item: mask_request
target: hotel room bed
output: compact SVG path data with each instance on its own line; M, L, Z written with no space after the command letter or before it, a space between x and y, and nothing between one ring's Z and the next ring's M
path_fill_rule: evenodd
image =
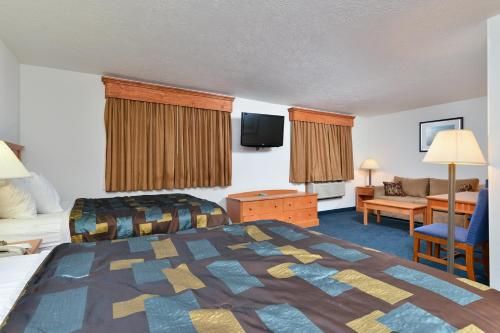
M172 234L154 235L93 243L63 244L54 249L31 280L3 325L2 332L68 332L78 330L82 332L253 332L257 331L294 332L458 332L496 332L500 324L500 292L428 267L279 222L266 220L242 225L236 224L207 229L192 229Z
M70 216L70 227L71 239L73 243L90 242L105 240L118 239L152 234L169 233L195 228L213 227L219 225L228 224L229 219L224 209L216 203L189 195L176 193L178 194L169 194L130 196L92 199L81 198L76 200Z

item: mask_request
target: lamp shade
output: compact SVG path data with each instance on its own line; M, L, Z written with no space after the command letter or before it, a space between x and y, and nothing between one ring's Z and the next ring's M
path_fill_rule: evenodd
M32 176L30 174L23 165L14 153L4 141L0 141L0 179L21 178L28 177Z
M378 163L375 159L371 158L370 158L363 161L360 167L362 169L372 170L380 168Z
M423 160L425 163L448 164L453 163L455 164L482 165L487 163L482 153L478 143L472 131L468 130L445 130L437 133L430 147Z

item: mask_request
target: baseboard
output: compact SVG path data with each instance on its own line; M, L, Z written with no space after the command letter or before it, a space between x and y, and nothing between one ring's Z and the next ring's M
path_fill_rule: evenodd
M349 211L354 211L355 209L354 205L353 207L347 207L335 209L327 210L323 211L319 211L318 213L319 217L321 215L326 215L326 214L342 212Z

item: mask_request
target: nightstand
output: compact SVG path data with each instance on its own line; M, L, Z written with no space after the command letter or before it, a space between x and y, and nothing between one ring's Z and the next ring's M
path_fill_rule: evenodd
M28 240L12 242L10 242L6 245L13 245L25 243L29 243L31 246L31 248L26 250L26 255L31 254L37 253L42 241L42 239L31 239L33 240Z
M359 186L357 187L356 188L356 211L359 212L363 212L364 210L363 201L366 200L370 200L374 198L374 192L375 188L372 186Z

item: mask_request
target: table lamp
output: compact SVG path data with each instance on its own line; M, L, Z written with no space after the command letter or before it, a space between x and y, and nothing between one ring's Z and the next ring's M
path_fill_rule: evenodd
M486 161L472 131L468 130L445 130L437 133L430 147L422 162L448 165L448 227L447 250L447 271L454 274L455 260L454 248L455 236L455 219L456 165L485 165Z
M379 164L378 163L375 159L371 158L370 158L363 161L360 167L362 169L368 170L369 172L369 184L368 186L372 187L372 170L375 170L379 168Z
M31 175L17 157L14 153L5 142L0 140L0 186L6 185L8 179L16 178L20 178L31 177Z

